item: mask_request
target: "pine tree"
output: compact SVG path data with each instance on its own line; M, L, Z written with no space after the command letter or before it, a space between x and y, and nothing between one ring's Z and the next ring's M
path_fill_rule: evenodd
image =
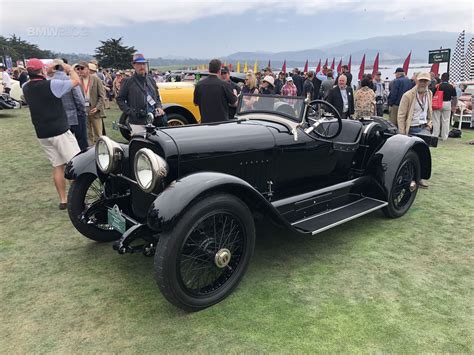
M98 61L100 66L107 68L126 69L131 68L132 55L137 51L133 46L129 47L122 45L122 37L116 39L111 38L105 41L99 41L103 44L95 49L95 57Z

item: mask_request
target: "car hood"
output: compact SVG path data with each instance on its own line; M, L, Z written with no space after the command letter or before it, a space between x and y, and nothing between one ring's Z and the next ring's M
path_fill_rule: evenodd
M186 160L204 158L211 156L231 154L272 148L275 144L275 140L273 135L268 127L255 121L230 121L226 122L208 124L190 125L186 126L162 129L161 131L167 135L175 142L181 159Z

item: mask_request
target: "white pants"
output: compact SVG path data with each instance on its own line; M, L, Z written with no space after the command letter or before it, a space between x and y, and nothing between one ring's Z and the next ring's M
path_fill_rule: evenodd
M432 120L433 130L432 136L439 137L441 131L441 136L442 140L446 140L448 138L451 110L451 102L449 101L447 102L443 102L443 107L439 110L433 110L433 116Z

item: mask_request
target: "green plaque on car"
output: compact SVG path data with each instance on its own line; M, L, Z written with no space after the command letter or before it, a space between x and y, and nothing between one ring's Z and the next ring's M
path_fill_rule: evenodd
M108 224L116 230L122 234L125 233L126 229L126 221L124 217L122 216L120 211L117 205L116 204L113 208L109 209L108 210Z

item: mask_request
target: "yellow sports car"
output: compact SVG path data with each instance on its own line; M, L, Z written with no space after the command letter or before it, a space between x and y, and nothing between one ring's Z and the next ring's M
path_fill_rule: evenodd
M200 112L198 107L194 105L193 99L194 91L194 82L164 82L157 84L158 86L163 106L168 118L168 125L172 126L177 125L193 124L201 122Z

